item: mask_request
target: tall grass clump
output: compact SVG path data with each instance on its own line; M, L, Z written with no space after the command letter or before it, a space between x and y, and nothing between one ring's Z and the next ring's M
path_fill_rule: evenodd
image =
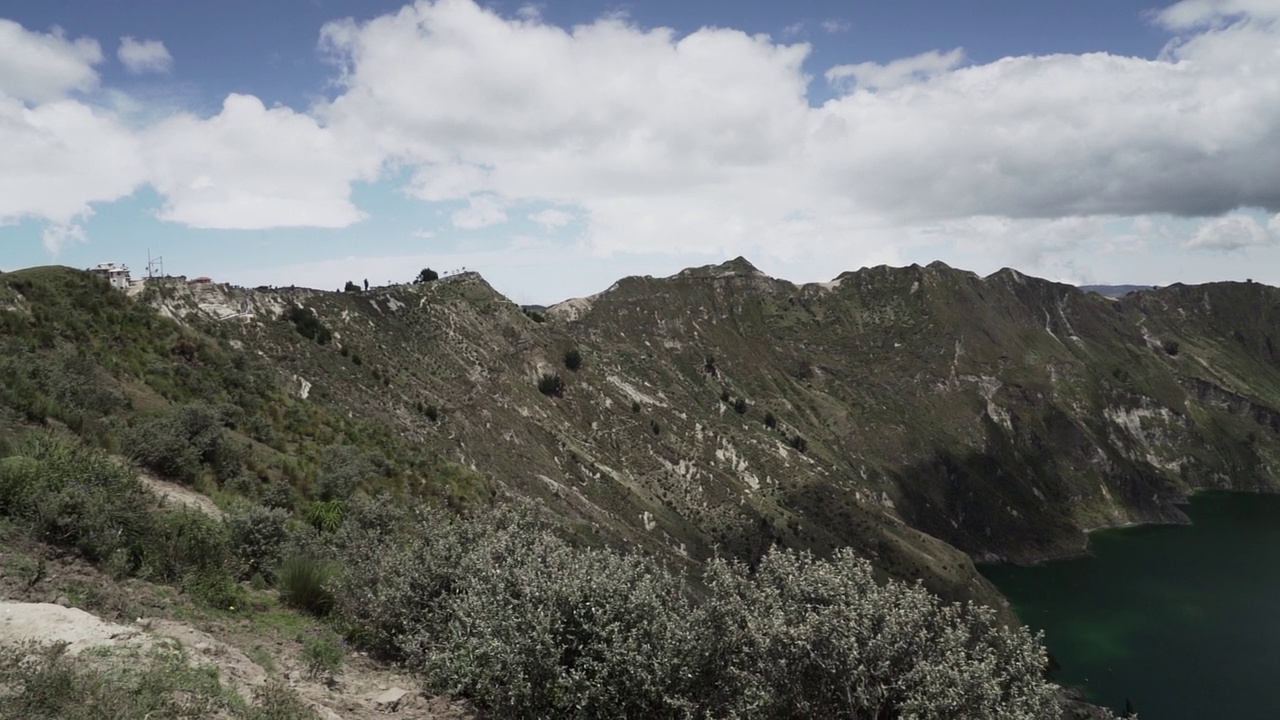
M288 606L319 616L326 616L334 607L334 596L329 586L333 576L331 566L322 560L307 556L294 556L284 561L277 572L277 585L281 602Z

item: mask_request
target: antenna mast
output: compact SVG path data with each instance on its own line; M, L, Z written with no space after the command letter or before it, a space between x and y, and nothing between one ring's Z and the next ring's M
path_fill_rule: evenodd
M164 276L163 263L163 256L158 256L153 259L148 248L147 278L150 279Z

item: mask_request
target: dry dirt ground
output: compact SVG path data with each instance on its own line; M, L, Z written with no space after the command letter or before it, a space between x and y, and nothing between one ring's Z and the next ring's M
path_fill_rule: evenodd
M301 635L322 630L318 622L275 607L265 592L252 592L251 607L239 613L215 613L196 605L173 588L130 579L117 581L83 561L0 531L0 647L27 641L68 643L67 652L78 653L91 648L146 648L175 641L186 649L192 662L215 666L223 683L248 698L255 687L276 678L295 690L325 720L372 720L392 717L419 720L468 720L475 717L464 704L419 693L420 684L407 674L349 651L335 676L310 677L302 657Z

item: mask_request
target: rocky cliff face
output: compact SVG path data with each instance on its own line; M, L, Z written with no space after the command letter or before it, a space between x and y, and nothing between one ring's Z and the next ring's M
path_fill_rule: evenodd
M663 278L626 278L597 296L560 303L539 323L472 274L355 294L163 284L147 295L164 313L269 359L298 396L393 428L395 432L469 469L499 492L540 499L586 541L634 545L683 563L721 552L751 561L774 543L826 552L854 546L888 575L920 579L945 596L997 600L971 561L1000 558L1028 562L1082 551L1087 529L1124 523L1181 521L1177 503L1198 487L1273 490L1280 475L1280 290L1250 282L1168 287L1113 299L1004 270L985 278L947 267L869 268L803 287L770 278L740 259ZM334 337L323 346L305 338L278 315L291 304L310 308ZM551 373L564 380L560 396L540 394L538 380ZM570 348L583 358L576 372L563 364Z

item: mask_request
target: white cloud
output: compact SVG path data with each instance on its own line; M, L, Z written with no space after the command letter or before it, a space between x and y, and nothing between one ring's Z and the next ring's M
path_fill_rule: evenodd
M140 40L127 36L121 38L121 43L117 52L117 57L129 73L136 75L150 73L168 73L172 67L173 59L162 41L154 40Z
M499 200L489 195L479 195L469 198L468 207L454 212L451 217L451 222L455 228L472 230L488 227L506 222L508 218Z
M1228 252L1254 247L1262 247L1276 243L1277 239L1274 228L1270 231L1251 216L1238 214L1233 214L1204 221L1185 244L1186 248L1213 250ZM1277 225L1274 217L1269 225Z
M0 96L0 179L0 224L26 217L42 219L57 225L71 225L76 218L91 214L91 203L112 201L129 195L146 180L146 169L139 156L139 145L135 135L111 117L74 100L59 100L28 108L17 98Z
M42 103L64 98L70 91L87 91L95 88L100 80L93 67L104 59L98 42L88 38L68 39L58 27L49 33L31 32L11 20L0 19L0 96L8 96L27 103Z
M48 252L55 257L69 244L87 242L87 235L82 225L72 224L53 223L46 226L42 232L42 242Z
M545 229L550 230L565 226L574 220L574 215L565 211L553 208L549 208L530 215L527 217L536 224Z
M204 119L183 114L164 121L145 132L144 152L151 172L150 182L166 199L160 218L200 228L255 229L278 227L345 227L365 217L350 200L351 182L375 175L378 166L377 157L353 149L311 117L283 107L267 108L255 97L233 94L226 99L220 114Z
M848 89L855 87L866 90L890 90L912 82L922 81L954 69L964 60L963 49L957 48L945 53L930 51L916 56L895 60L883 65L873 62L836 66L825 72L825 78L835 87Z

